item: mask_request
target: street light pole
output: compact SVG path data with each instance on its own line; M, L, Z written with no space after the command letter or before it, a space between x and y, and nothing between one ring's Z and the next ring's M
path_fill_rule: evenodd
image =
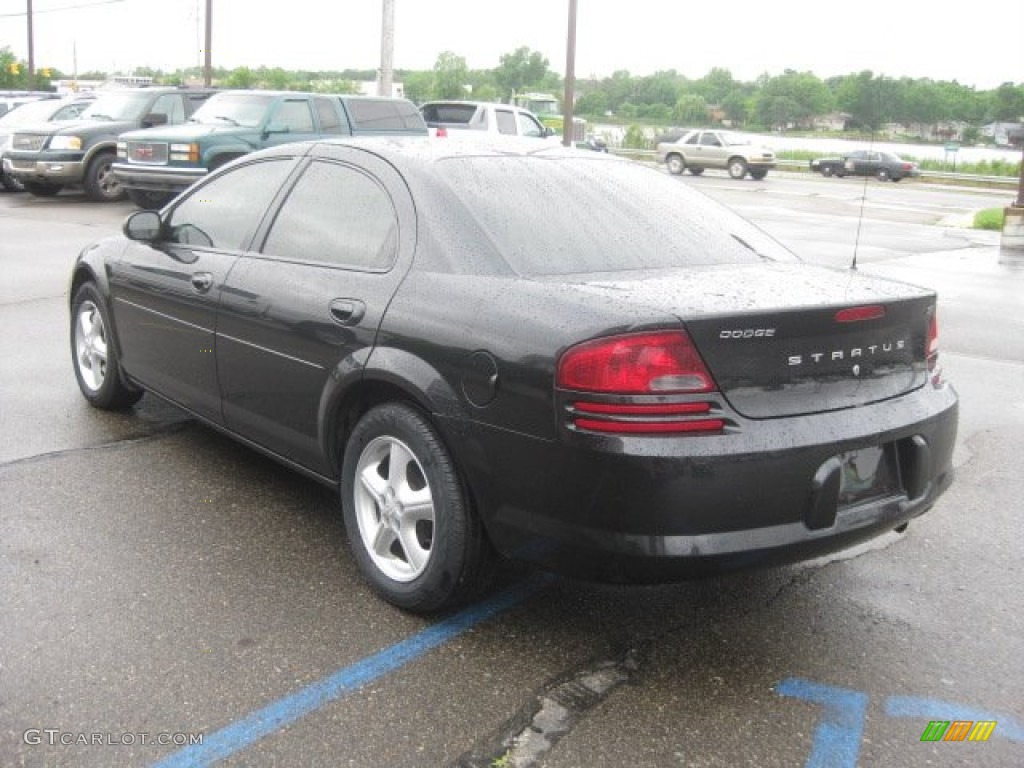
M577 0L569 0L569 8L565 86L563 102L563 145L567 147L573 146L574 134L574 96L576 32Z

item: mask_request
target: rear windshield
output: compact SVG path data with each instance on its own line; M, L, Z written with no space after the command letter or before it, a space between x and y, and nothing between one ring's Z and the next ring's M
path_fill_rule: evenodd
M351 120L354 131L392 132L408 133L414 131L427 132L422 116L411 102L404 100L374 99L350 99L345 101Z
M478 108L474 105L464 104L433 104L427 103L422 108L422 114L425 120L430 123L458 123L469 124Z
M514 272L530 276L626 271L755 262L763 258L778 261L796 261L794 254L737 214L664 173L629 162L537 155L526 157L449 157L434 166L450 192L461 204L478 231ZM441 238L456 231L446 223L454 212L436 197L437 207L424 212ZM441 248L464 251L466 243L441 243Z

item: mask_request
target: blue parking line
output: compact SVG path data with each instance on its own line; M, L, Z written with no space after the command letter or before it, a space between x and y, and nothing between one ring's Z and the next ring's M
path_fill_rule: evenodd
M813 735L812 752L805 764L805 768L856 768L869 698L864 692L821 684L797 678L789 678L779 683L776 690L780 695L821 704L823 711Z
M363 659L258 710L230 725L204 737L202 744L186 747L155 764L152 768L197 768L211 765L236 753L331 702L339 699L372 681L397 669L533 596L551 583L552 577L537 576L500 593L377 653Z
M886 715L894 717L917 718L923 720L997 721L998 725L992 735L998 734L1016 743L1024 743L1024 726L1011 717L965 706L928 698L903 696L890 696L886 702Z

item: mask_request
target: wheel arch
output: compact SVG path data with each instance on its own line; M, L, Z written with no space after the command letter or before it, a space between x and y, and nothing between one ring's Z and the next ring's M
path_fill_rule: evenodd
M375 406L388 402L403 402L421 411L437 430L449 451L456 455L448 435L435 415L461 417L467 416L459 396L438 370L421 358L398 348L379 347L374 349L366 363L359 371L334 377L321 405L321 447L333 475L340 479L343 448L348 436L361 416Z

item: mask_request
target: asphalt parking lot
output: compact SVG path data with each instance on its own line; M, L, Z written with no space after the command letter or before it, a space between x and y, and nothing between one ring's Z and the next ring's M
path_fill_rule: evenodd
M117 228L131 206L93 204L70 192L51 200L0 194L0 324L0 509L0 764L16 766L585 766L1018 766L1024 764L1024 645L1020 457L1024 451L1024 266L1000 261L997 236L942 226L1009 195L778 176L739 183L711 173L682 179L746 213L808 260L845 268L857 249L859 269L934 286L940 291L941 360L962 398L956 484L928 515L862 549L800 566L656 587L612 587L556 578L511 564L501 569L494 591L459 613L426 619L405 614L376 599L358 577L333 494L211 431L149 395L128 415L89 409L77 393L68 353L66 279L78 249ZM931 722L995 723L986 741L921 741Z

